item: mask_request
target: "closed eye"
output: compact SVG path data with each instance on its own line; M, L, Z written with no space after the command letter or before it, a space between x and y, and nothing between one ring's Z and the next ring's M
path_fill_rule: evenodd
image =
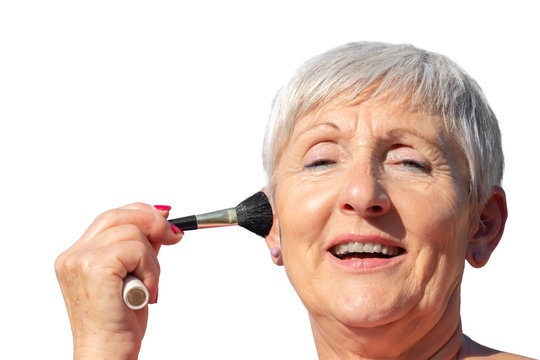
M321 168L325 168L334 164L335 164L335 161L331 160L324 159L320 159L312 162L303 166L307 169Z
M401 163L401 165L410 170L420 170L424 172L429 172L429 168L425 165L419 162L412 160L403 160Z
M405 171L419 172L428 174L432 171L429 160L419 151L413 147L399 143L397 144L393 144L390 149L386 154L385 162L389 165L393 165Z

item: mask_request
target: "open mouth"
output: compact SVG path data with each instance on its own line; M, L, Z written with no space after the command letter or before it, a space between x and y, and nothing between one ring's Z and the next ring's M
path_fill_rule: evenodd
M383 245L378 243L362 242L345 242L332 247L330 251L334 256L342 260L349 260L373 258L379 258L384 259L396 257L404 253L405 249L399 247Z

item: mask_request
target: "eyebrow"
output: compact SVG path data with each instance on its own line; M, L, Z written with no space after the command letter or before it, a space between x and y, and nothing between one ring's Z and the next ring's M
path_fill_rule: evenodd
M397 128L389 131L386 135L399 137L406 134L411 135L418 138L422 140L428 144L442 151L446 147L444 143L436 143L433 139L429 138L413 129L401 128ZM312 125L302 130L294 136L291 140L295 140L304 134L315 129L319 127L328 126L338 131L342 130L336 123L329 121L325 121L327 122L317 123ZM442 137L438 136L439 140Z
M298 133L295 135L294 139L296 139L305 133L311 131L316 128L323 126L329 126L339 131L340 129L340 127L336 124L332 122L326 121L328 122L318 123L314 124L302 130Z
M401 136L405 134L413 135L414 136L437 148L442 150L442 145L445 145L443 144L434 142L433 140L414 130L414 129L396 128L398 129L394 129L390 130L388 134L392 136ZM440 135L438 138L440 139Z

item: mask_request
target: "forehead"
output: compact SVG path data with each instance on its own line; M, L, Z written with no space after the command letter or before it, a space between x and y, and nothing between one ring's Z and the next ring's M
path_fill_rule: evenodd
M295 124L291 136L292 143L298 137L313 130L326 127L329 131L333 128L343 134L352 136L356 134L361 135L376 135L381 136L399 134L404 132L419 136L436 144L453 142L450 135L447 131L444 121L441 116L427 113L418 108L414 108L394 102L389 102L382 99L371 99L361 103L347 104L342 101L335 101L325 106L319 108L298 119Z

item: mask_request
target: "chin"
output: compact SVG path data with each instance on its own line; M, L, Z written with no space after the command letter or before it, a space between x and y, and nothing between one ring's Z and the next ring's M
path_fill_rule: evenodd
M404 312L397 306L381 303L374 303L376 300L359 301L356 299L351 300L345 300L340 303L336 304L336 319L344 325L349 327L366 328L371 328L386 325L395 321L400 318L400 314Z
M408 313L414 306L415 301L412 299L405 300L405 296L395 292L390 294L387 288L369 287L362 289L355 288L353 292L337 294L335 292L326 297L327 303L323 310L319 312L323 317L328 318L328 315L347 327L365 328L370 328L387 325L400 319Z

